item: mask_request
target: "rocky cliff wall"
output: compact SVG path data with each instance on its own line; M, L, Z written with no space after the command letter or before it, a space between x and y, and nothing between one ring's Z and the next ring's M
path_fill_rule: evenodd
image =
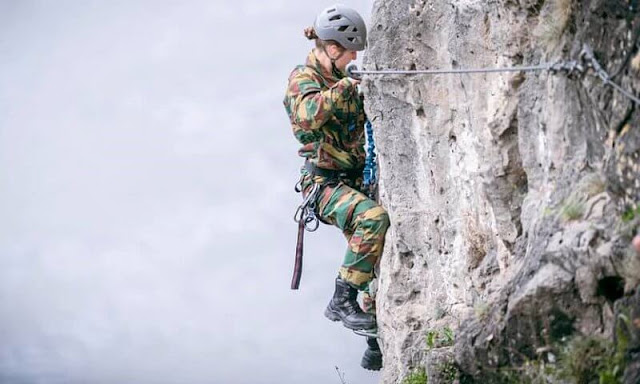
M627 245L637 223L633 211L640 198L638 159L640 148L640 114L635 104L590 73L569 75L544 72L417 76L368 76L363 82L368 114L374 125L380 168L380 198L393 220L379 272L378 313L385 363L381 382L394 384L424 366L432 382L446 382L454 377L464 382L498 382L531 362L553 365L570 339L596 335L620 343L614 335L622 318L627 335L625 347L626 382L633 382L637 336L640 314L633 303L640 267ZM425 69L512 66L576 59L585 44L591 45L599 61L618 84L635 93L640 89L639 25L638 0L376 0L370 30L370 45L363 65L368 69Z

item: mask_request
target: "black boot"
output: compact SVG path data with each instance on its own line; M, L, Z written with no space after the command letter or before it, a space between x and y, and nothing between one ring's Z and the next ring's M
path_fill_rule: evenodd
M336 283L334 295L327 307L325 311L325 316L333 321L342 321L345 327L354 330L372 329L376 327L376 320L374 314L364 313L357 301L358 290L352 287L338 276Z
M382 367L382 352L381 352L376 338L367 337L367 342L368 346L365 351L361 361L361 365L364 369L376 371L380 370Z

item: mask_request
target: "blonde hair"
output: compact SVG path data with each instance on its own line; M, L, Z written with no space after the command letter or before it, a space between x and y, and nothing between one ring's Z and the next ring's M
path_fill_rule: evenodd
M323 49L330 45L336 46L342 52L346 50L341 44L336 41L332 40L323 40L319 38L313 26L304 29L304 33L305 37L309 40L315 40L316 48Z

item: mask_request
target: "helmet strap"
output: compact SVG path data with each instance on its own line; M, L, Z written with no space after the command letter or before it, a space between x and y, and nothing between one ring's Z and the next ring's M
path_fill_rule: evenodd
M322 48L326 56L330 59L332 66L332 72L338 73L342 73L343 72L339 70L335 64L335 62L341 58L346 52L346 50L344 50L336 57L334 58L330 56L326 48L326 45L323 45Z

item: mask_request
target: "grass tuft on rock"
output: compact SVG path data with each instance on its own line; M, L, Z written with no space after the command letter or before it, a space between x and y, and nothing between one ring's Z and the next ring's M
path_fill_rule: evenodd
M428 379L426 371L424 368L420 368L416 369L411 372L403 379L402 384L426 384L428 383Z
M578 220L582 219L585 213L586 208L584 203L580 201L569 199L564 205L561 210L561 215L564 221L571 221Z
M435 329L427 331L425 336L428 349L447 347L454 345L455 338L454 333L452 329L448 327L445 327L441 329Z

